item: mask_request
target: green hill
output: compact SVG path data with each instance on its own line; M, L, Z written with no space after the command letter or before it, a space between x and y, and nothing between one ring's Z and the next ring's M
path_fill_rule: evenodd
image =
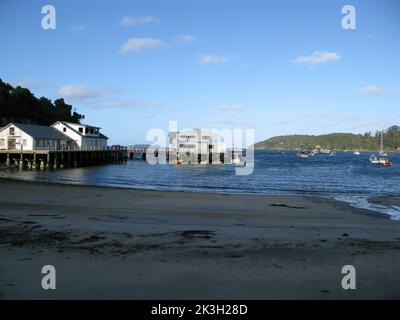
M305 148L311 149L318 148L322 148L340 151L349 150L369 151L374 150L379 150L380 146L380 131L374 134L368 133L363 134L337 133L316 136L312 135L298 135L278 136L255 144L255 149L288 150L295 150L300 149L303 144ZM400 126L393 126L384 131L384 140L385 150L392 151L400 151Z

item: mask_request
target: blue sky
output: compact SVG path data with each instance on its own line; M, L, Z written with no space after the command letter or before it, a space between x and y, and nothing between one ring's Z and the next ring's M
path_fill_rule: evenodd
M69 1L1 0L0 5L0 78L15 85L20 84L29 88L36 95L54 99L62 97L87 116L85 122L102 127L111 144L144 143L147 130L154 128L168 129L168 120L177 120L180 129L188 127L255 129L256 141L276 135L287 134L319 134L333 132L361 132L378 130L400 122L400 2L395 0L361 1L309 0L305 1L225 0L188 1L183 0L109 1ZM347 4L354 5L357 15L357 30L344 30L341 26L341 8ZM56 8L56 30L42 30L42 6L50 4Z

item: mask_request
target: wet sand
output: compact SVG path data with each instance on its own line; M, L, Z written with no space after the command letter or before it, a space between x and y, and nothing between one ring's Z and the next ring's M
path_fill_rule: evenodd
M369 202L375 204L380 204L388 206L399 206L400 208L400 196L389 196L385 197L376 197L369 199Z
M400 299L400 223L370 211L353 208L346 204L329 199L312 197L239 195L119 189L0 180L0 299L193 299L396 299ZM41 267L48 264L55 265L57 272L57 290L46 291L41 288ZM344 291L341 286L342 267L349 264L357 269L357 290Z

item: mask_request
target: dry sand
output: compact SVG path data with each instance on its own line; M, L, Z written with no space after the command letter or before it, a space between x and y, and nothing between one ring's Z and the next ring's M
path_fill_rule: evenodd
M369 211L352 208L346 204L323 198L309 197L236 195L119 189L8 181L0 179L0 299L86 299L294 299L345 299L400 299L400 221L393 221ZM41 288L41 267L48 264L55 265L57 272L57 290L46 291ZM341 286L342 267L349 264L355 266L357 273L357 290L344 291Z

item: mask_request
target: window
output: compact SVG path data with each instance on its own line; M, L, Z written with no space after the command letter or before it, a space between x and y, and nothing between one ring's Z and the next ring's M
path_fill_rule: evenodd
M23 146L26 146L27 144L27 139L23 139Z
M90 129L90 134L93 134L94 133L93 129Z
M81 127L79 127L79 132L82 133L83 133L83 128Z
M9 135L14 135L15 133L15 128L14 127L10 127L9 130Z
M0 139L0 147L1 147L5 146L5 139Z
M63 132L66 132L67 130L67 128L65 126L63 129Z
M192 144L180 144L180 148L195 148L196 146Z

